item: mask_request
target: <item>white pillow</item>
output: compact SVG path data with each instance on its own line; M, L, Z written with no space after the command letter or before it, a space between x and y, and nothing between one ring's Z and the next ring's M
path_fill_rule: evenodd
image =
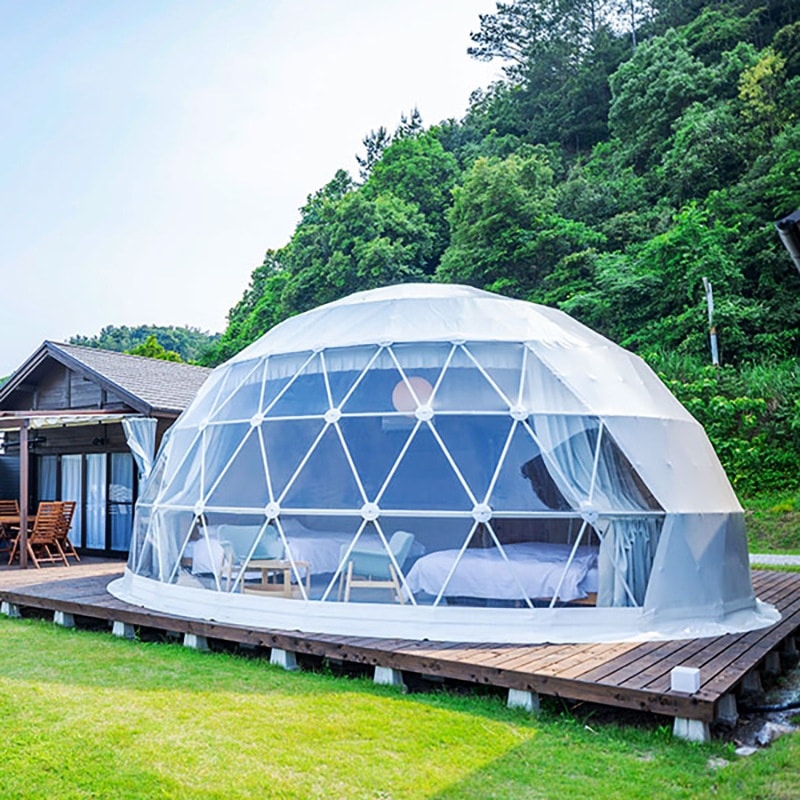
M192 574L220 574L224 556L224 549L218 540L210 538L208 539L202 538L194 541L191 555L192 557Z

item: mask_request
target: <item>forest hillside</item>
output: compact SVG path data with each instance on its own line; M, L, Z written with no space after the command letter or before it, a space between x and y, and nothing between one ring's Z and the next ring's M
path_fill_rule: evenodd
M746 494L800 489L800 278L776 234L774 221L800 207L800 4L793 0L741 0L735 3L688 0L518 0L497 3L496 12L477 18L468 51L473 57L502 64L504 79L474 92L463 118L425 125L416 109L402 115L395 131L378 128L364 137L357 176L341 169L308 197L289 243L264 255L240 301L230 310L228 328L200 359L209 366L223 362L284 318L355 291L406 281L458 282L558 307L646 359L705 426L736 488ZM704 277L713 287L722 367L710 367Z

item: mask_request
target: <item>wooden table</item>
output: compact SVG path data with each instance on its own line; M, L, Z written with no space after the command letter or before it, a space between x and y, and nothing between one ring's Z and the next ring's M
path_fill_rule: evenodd
M292 561L280 559L254 559L249 562L244 570L255 569L261 570L261 581L257 584L246 584L242 581L242 592L247 593L264 593L287 597L293 597L292 573L293 575ZM310 590L310 563L306 561L295 561L294 564L300 574L305 568L305 589L308 598Z

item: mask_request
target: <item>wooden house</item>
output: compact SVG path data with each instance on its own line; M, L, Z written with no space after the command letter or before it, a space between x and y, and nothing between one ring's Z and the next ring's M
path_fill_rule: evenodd
M165 432L193 398L211 370L196 366L47 341L16 370L0 390L0 496L19 499L24 521L35 512L38 502L45 500L76 500L77 507L70 536L75 545L87 553L125 555L129 545L140 476L148 467Z

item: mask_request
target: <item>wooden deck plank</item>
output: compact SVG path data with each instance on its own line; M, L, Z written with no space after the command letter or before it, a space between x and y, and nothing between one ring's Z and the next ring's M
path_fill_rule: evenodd
M780 581L782 600L780 604L784 618L777 626L741 634L731 634L708 640L695 640L692 646L680 654L687 657L680 663L672 663L665 660L660 669L653 669L648 674L632 680L629 685L638 688L646 688L656 691L668 691L670 682L669 673L674 666L688 666L700 668L704 688L710 686L720 673L731 668L732 664L738 661L743 653L749 652L751 660L757 652L763 652L762 656L746 669L751 669L777 644L800 625L800 619L793 619L800 611L800 597L790 581ZM732 678L736 683L743 677L742 666L721 682L727 685ZM642 681L641 677L649 677L648 681Z
M753 587L759 597L780 607L785 620L769 629L736 635L670 642L509 645L437 642L327 635L253 628L175 617L126 604L107 593L107 584L123 573L124 566L120 562L22 571L0 568L0 597L25 607L64 611L98 619L117 620L139 626L284 649L366 665L385 666L407 671L546 694L694 719L712 720L717 701L786 636L800 630L800 574L763 571L753 573ZM669 692L669 671L676 665L700 666L704 685L694 697Z
M593 669L612 660L617 657L625 654L639 645L628 643L615 643L590 649L579 656L568 659L561 665L560 676L569 679L581 679Z

